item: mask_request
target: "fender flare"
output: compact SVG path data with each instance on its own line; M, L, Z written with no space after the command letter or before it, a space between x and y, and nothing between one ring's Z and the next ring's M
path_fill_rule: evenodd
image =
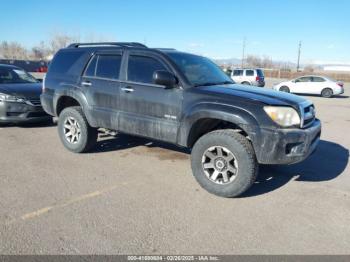
M189 115L185 113L182 119L179 130L178 137L178 144L188 147L190 142L188 141L191 130L194 124L199 120L209 118L221 120L226 121L232 123L236 125L249 135L251 139L255 138L258 132L260 132L259 124L253 114L241 108L230 105L223 104L209 103L200 103L190 108Z

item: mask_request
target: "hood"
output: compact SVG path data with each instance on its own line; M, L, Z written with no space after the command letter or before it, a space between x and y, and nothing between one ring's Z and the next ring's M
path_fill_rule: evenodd
M0 93L4 93L10 95L17 96L23 98L32 98L39 97L42 91L42 83L22 83L20 84L0 84Z
M253 101L255 101L269 105L291 106L296 107L307 100L299 96L287 93L264 88L256 87L249 87L251 86L232 84L234 85L226 85L208 86L198 87L202 90L210 93L217 94L221 94L227 96L234 96L242 98Z

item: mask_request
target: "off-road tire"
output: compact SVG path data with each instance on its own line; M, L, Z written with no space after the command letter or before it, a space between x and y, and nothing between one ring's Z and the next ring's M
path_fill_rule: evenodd
M87 152L95 146L97 139L98 134L97 129L90 126L83 112L81 107L77 106L69 107L64 109L60 114L58 120L58 131L61 141L66 148L71 151L75 153L80 153ZM68 117L72 117L76 120L80 127L80 138L77 143L74 144L69 142L66 138L64 126L65 121Z
M234 197L238 196L247 190L254 182L258 173L258 165L253 147L249 140L242 135L233 130L227 129L225 130L216 130L202 136L195 144L191 153L191 164L194 177L201 186L209 192L222 197ZM226 184L218 184L209 179L209 178L205 173L202 160L205 151L214 146L224 147L231 151L237 160L238 166L236 176L233 181Z

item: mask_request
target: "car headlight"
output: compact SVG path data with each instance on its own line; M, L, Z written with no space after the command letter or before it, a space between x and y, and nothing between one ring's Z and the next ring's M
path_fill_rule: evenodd
M0 94L0 101L11 102L24 102L26 101L22 98L21 98L14 96L1 93Z
M265 105L264 110L267 114L273 121L281 126L286 127L288 127L296 125L300 125L301 120L299 115L298 112L294 109L290 107L274 106L266 106Z

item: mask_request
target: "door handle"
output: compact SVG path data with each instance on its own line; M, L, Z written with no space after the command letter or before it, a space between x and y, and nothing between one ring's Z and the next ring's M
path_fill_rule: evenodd
M91 82L87 81L83 81L81 84L84 86L91 86L92 85Z
M135 90L133 88L129 87L122 87L121 90L127 93L133 92Z

